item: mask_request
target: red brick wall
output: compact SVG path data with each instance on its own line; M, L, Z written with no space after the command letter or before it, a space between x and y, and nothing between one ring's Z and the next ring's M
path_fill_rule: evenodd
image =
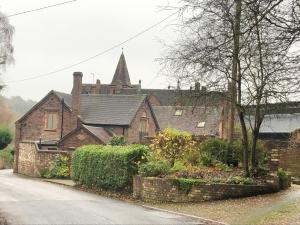
M153 116L152 116L149 105L145 103L143 105L138 111L131 125L128 130L128 134L127 137L128 143L138 143L140 142L139 138L140 126L140 119L145 111L148 119L148 136L152 137L156 135L156 127Z
M71 134L59 144L59 147L64 150L68 150L71 148L76 148L84 145L93 144L104 144L100 142L99 141L99 140L95 138L83 128L80 128Z
M20 135L20 140L26 140L37 141L40 137L44 140L56 140L60 139L61 131L61 121L62 109L61 102L55 94L51 94L41 105L30 114L21 122ZM45 115L47 111L56 112L58 113L58 128L54 131L47 131L45 128ZM76 125L72 124L72 115L68 108L64 106L63 129L63 135L65 135L71 131L71 130L75 129Z

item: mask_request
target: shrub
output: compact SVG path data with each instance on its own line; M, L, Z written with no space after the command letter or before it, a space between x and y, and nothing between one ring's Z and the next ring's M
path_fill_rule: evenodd
M286 189L291 186L291 176L285 171L281 168L280 167L278 171L277 175L278 173L279 183L279 188L283 190Z
M243 150L242 141L243 140L239 139L235 141L234 141L230 148L232 152L232 158L240 162L243 162ZM258 163L259 167L260 166L264 165L266 154L265 148L263 142L260 140L258 140L256 147L256 159ZM251 162L252 154L251 155L251 150L252 142L250 137L249 144L249 153L248 151L249 158L249 162Z
M2 159L4 163L4 168L8 169L12 168L13 164L13 155L14 149L12 147L8 147L5 149L0 151L0 159Z
M159 155L165 159L169 161L172 167L177 159L178 160L183 159L184 155L189 152L193 150L195 143L192 139L192 135L186 132L179 131L175 129L168 128L158 134L152 141L151 147L157 155Z
M40 173L41 176L47 178L68 178L70 177L69 158L69 157L61 155L57 155L50 165L49 168L41 170Z
M215 160L219 161L223 163L227 163L228 145L225 140L217 138L210 138L201 143L200 148L200 155L202 164L206 166L210 166L212 165L214 160Z
M149 151L148 147L141 145L112 146L110 145L104 146L98 145L86 145L75 150L72 161L72 178L75 182L88 186L86 187L105 189L118 190L131 189L132 183L133 175L137 174L138 169L138 165L144 161Z
M151 177L164 176L169 174L171 169L170 164L166 161L160 160L162 161L150 161L144 164L140 164L139 166L138 173L143 176L146 177Z
M226 182L228 184L235 184L246 185L250 185L254 184L254 180L251 178L244 177L238 176L235 176L228 178Z
M126 144L126 142L124 136L113 136L110 142L110 145L115 146L122 146Z
M215 166L223 171L227 172L231 172L232 171L232 167L228 166L228 165L221 162L217 162L215 165Z
M176 161L170 171L170 173L175 173L187 170L187 168L182 162L178 161Z
M1 128L0 131L0 150L5 148L11 143L12 139L12 135L10 131L8 130L10 129L5 128Z
M193 185L204 184L205 184L208 182L202 179L183 178L177 178L179 179L174 179L173 182L178 185L179 189L180 190L186 192L184 193L189 193L191 190Z

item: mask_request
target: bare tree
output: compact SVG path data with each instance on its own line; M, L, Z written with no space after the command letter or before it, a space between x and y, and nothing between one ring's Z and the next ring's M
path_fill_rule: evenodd
M1 69L5 69L7 64L13 62L13 53L12 38L14 33L14 29L12 25L11 26L8 20L3 13L0 12L0 63ZM0 85L0 90L4 87Z
M287 101L297 95L300 89L299 59L300 55L297 46L299 42L299 1L293 0L196 0L182 0L184 4L180 27L180 37L175 43L168 46L163 62L164 66L173 71L177 79L199 81L211 90L221 90L226 91L225 87L229 86L229 94L226 98L230 105L229 132L232 135L233 131L235 111L238 115L242 131L244 159L244 167L246 175L249 175L248 158L249 142L247 128L250 127L252 135L251 162L253 168L257 168L256 155L256 145L260 128L265 114L270 112L272 103ZM233 136L228 136L230 141Z

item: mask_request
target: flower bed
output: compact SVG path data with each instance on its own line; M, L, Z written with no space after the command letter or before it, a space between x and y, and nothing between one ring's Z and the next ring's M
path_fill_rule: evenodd
M231 198L235 198L259 195L264 194L270 193L278 191L271 186L265 185L242 185L236 184L214 183L188 182L182 182L182 180L167 178L147 177L135 176L133 184L133 197L146 201L167 202L197 202L213 200L218 200Z

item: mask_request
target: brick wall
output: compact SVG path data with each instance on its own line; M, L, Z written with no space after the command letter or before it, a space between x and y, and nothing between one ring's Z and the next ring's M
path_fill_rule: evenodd
M133 182L133 193L134 197L139 199L148 201L167 202L197 202L213 200L219 200L223 199L245 197L249 196L253 196L262 194L271 193L277 191L270 186L264 185L241 185L219 184L208 184L196 185L192 186L190 191L181 190L178 184L174 183L172 180L163 178L145 177L135 176Z
M300 149L299 147L295 149L293 149L285 148L280 150L280 158L279 167L280 167L290 172L292 176L299 178L300 178Z
M140 126L140 120L143 114L146 113L148 120L148 136L152 137L156 135L156 127L153 116L152 116L149 105L148 104L144 104L138 111L131 125L128 129L128 136L127 134L128 143L138 143L140 142L139 138Z
M65 138L59 143L59 148L65 150L67 150L74 149L83 145L98 144L102 144L104 143L100 143L98 139L95 138L84 129L82 128L80 128L73 132Z
M62 107L60 99L54 94L50 94L39 107L38 107L31 113L22 121L18 124L20 131L19 129L20 135L19 133L20 140L37 141L40 137L45 140L56 140L60 139L61 133L61 127ZM58 121L58 127L55 131L50 131L45 129L45 113L49 111L52 112L57 112L59 116ZM72 123L72 114L67 107L64 107L63 124L63 135L65 135L75 128L77 125Z
M65 155L70 157L71 153L70 152L62 151L39 150L36 142L20 142L19 145L19 152L18 169L18 173L34 177L40 177L40 171L49 167L51 162L52 162L57 155Z

